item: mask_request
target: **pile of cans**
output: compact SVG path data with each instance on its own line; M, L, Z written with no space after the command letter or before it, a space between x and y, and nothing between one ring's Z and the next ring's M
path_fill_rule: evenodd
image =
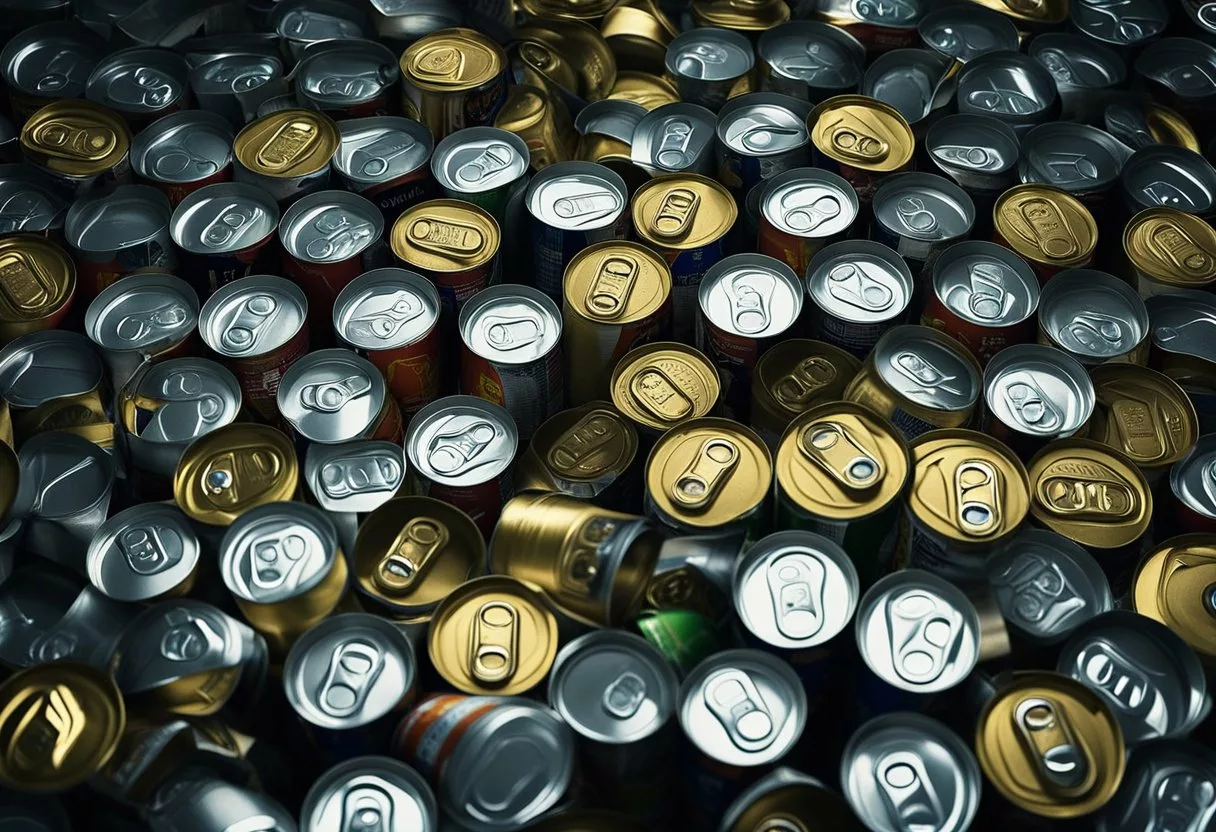
M0 156L0 828L54 832L963 832L969 830L1210 830L1216 822L1216 721L1209 719L1216 642L1216 6L1202 0L467 0L234 0L222 3L2 0Z

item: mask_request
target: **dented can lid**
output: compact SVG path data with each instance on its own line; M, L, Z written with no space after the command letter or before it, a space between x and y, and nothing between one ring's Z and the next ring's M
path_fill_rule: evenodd
M317 264L343 262L357 257L382 238L384 230L384 217L380 210L364 197L346 191L326 190L306 195L294 202L283 215L279 225L279 235L286 253L297 260Z
M935 258L932 268L932 287L936 296L951 312L970 323L983 327L1004 328L1031 318L1037 310L1040 296L1039 281L1026 262L1008 248L986 241L970 240L953 244Z
M716 328L737 336L758 339L775 338L787 332L799 318L805 293L800 278L784 263L766 255L746 253L728 256L712 266L702 277L698 292L702 316Z
M344 36L334 40L325 40L307 48L293 71L296 94L299 99L337 108L352 106L373 100L387 92L399 79L398 61L394 53L381 43Z
M283 64L278 56L240 52L236 54L222 54L192 68L189 75L190 86L198 97L220 95L238 95L251 92L282 76Z
M1168 8L1152 0L1129 0L1114 6L1091 3L1074 3L1069 5L1071 19L1074 26L1088 38L1119 48L1135 47L1144 45L1156 38L1165 30L1170 18Z
M147 442L183 447L199 437L235 421L241 411L242 399L241 388L234 375L223 366L207 359L183 357L159 361L141 368L120 393L118 417L129 434Z
M626 211L629 203L628 191L621 175L598 163L574 161L557 163L549 166L531 179L524 197L528 212L548 226L566 230L589 230L613 226Z
M1216 800L1211 797L1216 778L1216 755L1209 746L1196 741L1170 739L1139 745L1131 750L1122 781L1115 795L1093 821L1096 832L1122 832L1128 829L1166 829L1172 823L1187 823L1197 830L1209 826L1216 815Z
M176 245L189 253L207 256L215 256L245 250L263 242L275 232L279 223L279 210L276 203L265 190L249 184L232 182L224 182L205 186L191 193L174 209L169 229Z
M980 370L975 360L958 341L937 330L917 325L901 325L888 330L873 347L871 359L879 377L899 394L924 407L940 411L966 411L974 406L981 393Z
M437 324L440 314L440 300L434 284L420 275L404 269L390 267L368 271L351 281L338 295L334 303L333 320L334 330L343 341L355 348L371 351L387 350L414 344L429 334Z
M85 562L90 582L109 597L121 601L138 602L147 601L170 592L183 585L195 571L200 555L200 542L187 517L175 505L150 503L131 507L113 516L99 528L89 546Z
M259 604L272 604L301 596L323 581L342 557L335 528L328 515L319 509L302 503L276 502L251 508L235 520L225 533L219 547L218 560L225 585L238 599Z
M341 828L351 820L352 814L359 818L366 816L380 825L377 832L438 832L439 814L436 799L429 785L421 775L401 761L384 756L363 756L348 760L329 769L316 780L305 797L300 817L300 832L325 832Z
M941 176L922 172L907 172L893 175L884 179L873 195L873 210L876 221L898 238L907 238L927 242L939 242L959 239L968 235L975 221L975 207L971 198L962 188Z
M70 246L77 251L103 254L146 243L152 252L163 248L157 239L168 230L173 210L167 198L161 191L146 185L120 185L111 192L77 200L67 212L64 227L65 237Z
M362 438L374 427L380 417L387 398L387 386L381 373L366 359L347 349L336 348L310 352L299 359L283 373L277 393L277 404L280 414L302 436L310 441L331 444Z
M474 354L494 364L528 364L543 359L561 344L562 318L556 304L541 291L526 285L509 284L488 287L477 293L461 308L459 325L464 345Z
M1216 362L1216 344L1210 336L1210 327L1216 323L1216 300L1210 292L1194 290L1182 290L1152 296L1144 302L1150 317L1154 347L1168 354L1189 355Z
M334 166L343 178L362 184L372 184L391 181L415 172L429 161L434 147L434 140L429 128L412 119L392 116L375 116L365 118L344 120L339 123L340 142L333 160Z
M994 116L1016 127L1047 120L1058 103L1057 87L1054 77L1043 65L1028 55L1014 51L993 51L968 63L959 74L957 100L959 113L976 113Z
M1038 317L1040 325L1052 343L1087 364L1097 364L1129 353L1143 341L1149 330L1149 318L1144 302L1130 285L1107 273L1090 269L1068 269L1054 276L1042 290Z
M893 250L882 244L865 240L846 240L826 246L814 255L808 267L806 282L808 295L823 310L836 318L857 323L876 323L896 320L907 310L913 291L913 279L907 263Z
M705 81L726 81L741 77L752 69L754 58L751 44L746 37L736 31L708 26L703 26L688 30L675 37L667 47L665 59L665 68L672 77Z
M12 88L28 95L69 99L83 96L91 70L108 50L105 41L83 24L73 21L54 21L29 27L13 35L0 53L0 67L6 83Z
M923 43L938 52L962 63L966 63L990 52L999 51L1017 51L1021 45L1017 26L1005 15L979 5L939 7L923 17L918 25L918 32Z
M100 60L95 66L86 83L85 96L96 103L123 112L143 114L155 113L180 104L187 94L188 69L185 57L170 49L140 46L115 52Z
M298 286L284 278L266 275L251 275L220 287L204 304L200 313L199 326L200 335L209 347L222 356L230 358L256 357L271 352L291 340L305 323L308 309L306 298Z
M453 486L471 486L494 480L510 466L515 456L519 440L517 428L510 414L502 407L473 396L460 395L441 398L420 410L410 421L405 444L407 457L411 468L428 479Z
M889 105L901 114L910 125L919 125L937 110L943 109L949 104L957 65L954 59L935 51L917 48L892 49L878 56L867 69L861 84L861 93Z
M233 159L232 147L234 136L231 126L227 120L212 112L190 110L163 116L134 136L131 146L131 167L139 177L147 180L168 183L189 183L203 180L227 168Z
M1046 438L1066 437L1074 434L1086 424L1093 412L1096 400L1094 386L1083 365L1066 353L1053 347L1039 344L1019 344L1002 349L990 361L984 371L984 395L988 412L1004 425L1020 434Z
M825 238L845 233L853 224L859 213L858 195L852 185L836 174L816 168L796 168L778 174L760 185L759 200L760 212L766 221L785 233L808 238Z
M1033 127L1022 139L1019 172L1022 182L1050 185L1076 195L1100 193L1113 185L1118 179L1124 164L1131 155L1131 150L1108 133L1095 127L1069 122L1054 122Z
M367 36L365 26L369 23L363 8L332 0L296 0L292 2L276 3L270 17L269 23L275 33L286 42L300 45L333 40L349 41Z
M865 60L865 47L851 34L842 28L821 22L806 20L791 20L768 29L760 35L757 45L757 56L772 73L781 78L805 83L808 87L819 90L851 91L857 88L862 77Z
M527 145L517 134L495 127L478 126L463 128L448 135L436 145L431 160L431 168L436 180L445 191L461 193L480 193L511 185L527 174L530 162L530 153Z

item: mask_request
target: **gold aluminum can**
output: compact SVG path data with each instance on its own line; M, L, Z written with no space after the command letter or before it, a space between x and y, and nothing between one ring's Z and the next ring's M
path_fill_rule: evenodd
M100 772L115 754L125 729L126 715L123 699L111 675L80 663L60 661L35 666L17 672L0 685L0 732L5 744L5 752L0 758L0 782L19 792L60 792L82 783Z
M433 32L414 42L402 55L399 65L402 81L404 114L428 126L437 141L464 127L490 125L506 97L508 66L506 54L496 42L479 32L465 28L451 28Z
M76 285L76 272L73 262L66 252L53 242L37 235L17 234L0 239L0 345L34 331L56 328L66 316L74 296Z
M882 174L902 170L910 163L915 147L915 139L911 128L897 109L868 96L851 94L831 97L815 107L808 116L807 123L812 143L818 152L837 164L849 169Z
M484 571L486 552L484 540L470 517L451 505L429 497L409 496L392 499L369 514L360 525L351 560L354 582L361 594L390 612L392 616L413 621L425 620L439 603L460 585Z
M544 680L556 656L559 640L557 619L543 595L522 581L502 575L489 575L465 582L447 596L435 611L428 634L428 652L434 667L445 680L459 691L470 694L510 696L528 693Z
M1087 436L1124 454L1136 464L1151 482L1159 477L1193 448L1199 436L1198 417L1188 395L1177 383L1162 373L1133 364L1103 364L1090 369L1090 374L1095 390L1095 408L1088 425Z
M576 152L576 156L579 160L592 162L603 163L631 164L630 152L631 148L629 144L612 137L600 134L589 133L580 137Z
M130 135L124 121L113 111L91 102L73 99L56 101L37 110L22 127L20 137L22 152L29 161L60 178L71 181L89 180L115 172L120 180L124 171L129 174Z
M1017 808L1038 816L1060 819L1079 817L1099 809L1113 797L1124 775L1125 747L1120 725L1104 699L1085 685L1060 673L1041 671L1015 673L983 707L976 733L976 753L983 773L1000 794ZM1054 753L1066 747L1080 764L1072 776L1063 778L1053 769Z
M1098 242L1098 226L1089 209L1075 197L1059 189L1036 184L1014 186L1000 195L993 207L993 220L996 239L1029 262L1043 283L1060 270L1087 265L1093 258Z
M757 33L765 31L790 19L791 13L790 6L783 0L692 0L691 13L696 26L724 28L744 33Z
M331 118L317 111L301 109L290 109L270 113L250 123L236 135L233 145L233 154L238 165L253 176L255 184L264 185L280 203L295 195L301 182L328 175L330 163L340 143L340 135L336 124Z
M640 70L660 74L664 73L667 47L678 33L677 29L653 0L624 0L604 15L601 25L601 32L613 53L619 66L635 67Z
M1211 624L1211 588L1216 582L1216 536L1209 534L1188 534L1170 538L1153 548L1140 563L1132 582L1131 601L1134 610L1166 625L1191 646L1209 668L1216 668L1216 631Z
M406 210L393 225L390 236L392 252L403 264L420 269L429 274L471 274L475 271L483 272L482 282L489 283L491 265L501 243L501 231L492 216L477 206L461 200L439 199L419 203ZM442 297L447 281L441 278L438 282ZM459 297L459 287L452 290Z
M586 405L561 411L542 424L535 433L528 447L516 464L515 480L518 491L538 490L561 493L609 508L622 508L631 501L632 482L639 445L636 428L607 402L593 401Z
M530 17L544 19L575 20L594 24L599 22L610 9L616 4L617 0L517 0L517 7Z
M1193 215L1169 207L1154 207L1139 212L1128 221L1123 233L1123 250L1132 267L1140 293L1144 297L1164 292L1188 289L1209 289L1216 283L1216 231L1211 224Z
M1152 517L1153 500L1147 481L1131 459L1103 444L1091 440L1071 438L1052 442L1032 458L1027 466L1030 486L1032 516L1041 524L1086 547L1109 550L1118 549L1137 542L1147 529Z
M773 464L768 448L754 431L728 419L708 417L689 420L666 432L651 450L646 469L646 512L677 533L694 534L731 527L744 528L750 541L762 536L768 524L767 498L773 482Z
M716 408L720 392L720 379L712 362L701 351L677 342L655 342L636 348L625 355L617 365L610 382L613 403L620 412L634 423L643 435L655 436L687 421L711 414Z
M534 492L515 496L504 507L490 547L490 567L494 573L507 574L541 587L555 602L574 617L597 626L618 626L634 617L639 610L664 537L646 518L601 509L562 494Z
M683 252L701 249L719 242L733 225L738 215L738 207L727 189L716 181L697 174L678 173L655 177L635 193L631 208L633 224L642 242L656 251L666 254L669 263Z
M615 83L617 68L615 58L601 34L594 26L581 21L552 19L534 19L526 25L517 28L515 34L519 40L514 49L512 67L519 82L544 88L559 100L564 92L588 102L606 98Z
M495 119L494 126L516 134L524 141L529 150L531 168L536 172L556 163L573 160L578 142L578 136L566 104L542 88L526 85L513 85L505 102Z
M635 103L649 111L666 104L679 102L680 98L677 88L671 80L661 75L635 71L619 71L612 89L607 97L613 99L626 100Z
M754 368L751 395L751 425L771 449L776 449L789 424L800 414L822 403L841 400L845 389L860 370L861 363L855 356L835 346L816 340L795 338L781 341L762 354Z
M243 423L223 426L195 440L185 450L175 472L173 487L175 502L191 519L211 525L227 526L249 509L272 502L292 500L298 490L299 468L295 450L287 436L273 427Z
M1043 0L1043 2L1025 2L1025 0L974 0L979 4L1011 18L1020 24L1019 29L1049 27L1063 23L1069 17L1069 0Z

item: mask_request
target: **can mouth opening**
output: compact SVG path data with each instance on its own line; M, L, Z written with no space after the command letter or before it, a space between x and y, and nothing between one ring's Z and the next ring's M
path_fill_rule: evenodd
M640 610L646 590L657 563L664 535L656 530L643 530L625 546L613 574L607 608L608 625L617 628L634 617Z

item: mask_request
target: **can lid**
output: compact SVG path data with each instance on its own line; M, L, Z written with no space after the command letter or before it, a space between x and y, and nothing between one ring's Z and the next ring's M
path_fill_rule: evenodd
M1006 184L1002 176L1015 168L1020 156L1020 140L1011 127L993 116L975 113L957 113L944 116L930 127L924 139L925 150L934 163L948 173L959 173L991 179L997 184Z
M1123 238L1123 250L1135 268L1153 280L1165 284L1168 288L1200 289L1209 287L1216 282L1216 231L1211 224L1175 208L1160 207L1145 209L1134 216L1125 226Z
M529 214L544 225L566 231L587 231L613 226L624 213L629 200L627 188L620 175L598 163L576 161L558 163L549 166L532 178L524 198Z
M144 185L121 185L109 193L77 200L66 214L64 229L65 238L71 247L84 253L107 255L145 243L152 252L161 247L156 238L167 231L173 210L166 196L154 188Z
M1189 509L1205 517L1216 519L1216 434L1207 434L1200 437L1188 453L1171 467L1169 481L1172 494Z
M45 238L29 234L18 234L0 238L0 319L9 322L42 321L51 317L70 302L76 287L76 271L70 256L58 246Z
M16 503L37 517L53 520L73 520L86 510L100 506L103 516L108 505L115 475L115 462L110 453L82 436L60 430L52 430L35 434L23 443L18 454L21 475Z
M938 52L920 48L901 48L883 52L867 68L860 87L861 93L891 106L911 125L922 126L926 119L937 111L947 109L952 96L959 65L955 60Z
M1042 291L1038 316L1041 328L1052 342L1085 363L1096 364L1125 355L1138 346L1148 334L1149 319L1146 307L1136 290L1125 282L1107 273L1090 269L1069 269L1054 276Z
M893 250L882 244L865 240L846 240L823 247L812 257L806 277L807 293L814 302L833 317L852 323L871 324L893 321L907 311L913 292L913 280L907 263Z
M753 391L763 391L763 396L784 415L786 423L818 403L841 400L845 389L860 369L860 363L857 358L835 346L810 339L791 338L781 340L762 354L753 371Z
M497 127L479 126L460 129L444 138L436 145L431 161L431 168L436 180L445 191L466 194L484 192L511 185L526 175L530 162L529 149L522 139L514 133Z
M259 604L273 604L302 596L328 577L342 557L335 528L327 514L307 504L281 502L252 507L233 521L220 543L219 564L226 588L239 599Z
M772 92L758 92L735 96L724 105L719 114L716 132L720 143L735 154L755 158L788 154L803 150L803 158L808 152L809 135L806 126L806 117L810 111L810 105L798 99Z
M1134 62L1134 70L1137 75L1160 84L1187 103L1201 101L1216 92L1216 81L1211 76L1212 67L1216 67L1216 50L1209 44L1195 38L1179 37L1166 37L1154 41L1141 52ZM1186 67L1203 68L1200 73L1191 73Z
M1055 79L1045 67L1032 57L1014 50L990 52L965 65L958 78L957 101L959 112L987 114L1018 125L1040 119L1058 104L1058 94Z
M493 481L510 466L518 448L519 436L514 420L504 408L474 396L446 396L421 409L409 423L405 445L409 465L426 479L452 486L471 486Z
M412 119L389 116L376 116L365 118L339 121L340 143L333 161L335 167L343 177L361 183L372 184L392 181L413 173L427 163L434 146L434 140L429 128Z
M1121 179L1124 193L1134 210L1155 207L1171 207L1210 218L1216 209L1216 167L1198 153L1179 146L1155 145L1136 150L1126 161L1122 168ZM1216 73L1216 62L1211 70Z
M1037 312L1040 296L1039 281L1027 263L1008 248L987 241L963 241L949 246L935 258L932 267L932 286L937 299L954 314L968 322L983 327L1004 328L1026 321Z
M426 201L410 207L395 221L390 235L392 249L397 258L405 263L430 272L464 272L490 263L498 252L501 241L501 232L497 223L489 213L466 201L442 199Z
M58 191L53 180L41 171L29 165L20 163L0 164L0 229L7 237L20 232L39 233L61 228L69 204Z
M922 407L939 411L966 411L974 406L981 392L981 371L975 360L959 342L937 330L918 325L901 325L888 330L879 340L872 351L871 359L880 378L902 396Z
M173 211L170 228L174 242L186 252L207 256L216 256L250 249L272 236L279 224L278 206L265 190L245 183L225 182L205 186L189 194Z
M246 169L262 176L286 179L310 175L327 167L335 154L339 143L337 123L319 111L299 109L288 109L270 113L250 123L238 133L234 140L234 155Z
M568 264L563 282L564 307L593 323L611 326L622 325L643 321L655 315L669 303L672 290L671 272L665 260L648 248L637 243L621 241L606 241L583 248Z
M242 391L234 375L223 366L207 359L191 358L177 358L144 365L118 394L118 418L129 435L146 442L182 447L203 435L235 421L242 406Z
M790 6L780 0L751 0L743 5L727 0L694 0L690 5L694 22L699 27L717 26L736 31L751 33L765 31L772 27L789 21L791 14Z
M715 367L702 353L686 345L673 342L654 342L631 350L623 357L614 369L610 383L613 403L628 418L652 430L664 431L687 420L707 415L716 405L720 391L720 380Z
M808 118L812 142L820 152L837 163L861 170L880 173L900 170L911 160L915 142L911 128L898 110L871 97L859 95L839 95L817 105Z
M576 130L583 136L594 135L615 139L627 145L631 145L637 125L648 111L640 104L629 100L609 98L591 102L579 111L574 122Z
M815 168L795 168L776 175L760 186L759 200L760 212L766 221L785 233L807 238L826 238L845 233L853 224L859 213L858 197L854 188L847 181L833 173Z
M102 362L87 338L76 333L62 330L46 330L30 333L15 339L0 350L0 395L10 405L22 408L34 408L51 400L81 396L98 389L103 375Z
M1196 411L1185 391L1166 375L1139 365L1118 363L1092 367L1090 374L1095 389L1096 405L1086 435L1123 453L1143 469L1161 469L1182 459L1194 446L1200 432Z
M265 275L251 275L222 286L204 304L200 312L199 332L207 346L225 358L253 358L271 353L294 338L306 322L308 306L306 297L297 285L283 278Z
M1188 355L1210 361L1216 361L1216 343L1208 335L1209 323L1216 323L1216 301L1210 292L1195 290L1179 290L1152 296L1144 302L1150 317L1154 347L1165 354Z
M1177 536L1158 544L1141 561L1133 578L1131 595L1132 607L1136 612L1163 623L1190 645L1209 667L1216 661L1216 634L1212 633L1211 620L1213 574L1216 570L1216 548L1210 535L1191 534Z
M703 176L692 174L675 174L655 178L638 189L633 196L632 214L635 228L644 242L661 249L692 250L703 248L721 240L733 225L738 213L737 205L724 186Z
M333 325L340 339L353 347L371 352L407 347L421 341L434 331L440 316L440 300L434 284L416 273L397 268L382 268L369 271L356 278L340 291L334 303Z
M1149 0L1132 0L1125 5L1107 10L1084 4L1070 4L1070 14L1073 25L1089 39L1109 44L1119 48L1133 47L1147 43L1158 37L1169 23L1169 10Z
M364 813L376 823L388 823L383 832L437 832L439 821L438 806L431 788L420 774L399 760L381 756L363 756L348 760L329 769L315 781L305 798L301 814L300 832L325 832L343 827L355 813Z
M839 27L823 22L804 20L791 20L767 30L760 35L757 45L757 55L772 73L778 77L803 82L815 90L841 90L856 89L861 80L865 61L865 47L851 34Z
M431 33L416 41L403 53L400 62L400 71L407 84L432 92L445 93L475 89L492 81L507 69L507 60L504 50L487 36L469 28L450 28Z
M1074 197L1059 189L1037 184L1026 184L1006 190L995 203L993 215L995 229L1015 252L1030 261L1054 267L1065 267L1088 262L1096 247L1098 236L1097 224L1089 210Z
M1120 54L1104 45L1083 29L1083 34L1071 32L1046 32L1036 35L1028 45L1027 53L1045 67L1051 74L1059 90L1068 92L1098 90L1124 86L1127 74L1127 66ZM1146 32L1168 23L1168 13L1163 9L1155 8L1144 21L1143 28ZM1131 0L1130 5L1151 6L1141 0ZM1155 35L1147 34L1141 42L1151 40Z
M1021 140L1022 153L1019 164L1019 174L1023 182L1050 185L1071 193L1081 195L1100 193L1116 182L1125 163L1132 154L1131 149L1105 131L1090 126L1068 122L1053 122L1032 128Z
M90 582L109 597L119 601L142 602L166 594L182 586L194 572L199 560L200 544L186 517L176 506L169 504L144 504L131 507L111 517L94 534L85 560Z
M1020 47L1020 37L1016 26L1008 16L977 4L966 6L949 6L936 9L923 17L918 25L918 32L923 43L933 49L955 60L965 63L992 51L1017 51Z
M279 235L286 253L295 259L310 263L323 264L343 262L359 256L382 237L384 229L384 218L380 210L367 199L346 191L328 190L305 195L293 203L283 215L279 227Z
M231 125L220 115L205 111L189 110L167 115L157 120L133 137L131 148L131 163L134 171L141 179L169 183L193 183L215 175L228 167L232 160L232 147L234 136Z
M218 96L226 97L235 94L251 92L283 76L283 64L279 57L273 55L246 53L224 54L211 56L190 70L189 81L191 87L197 97Z
M683 171L687 169L698 170L703 166L707 151L715 140L716 115L702 106L682 101L661 103L639 121L632 138L631 157L633 163L653 175Z
M1194 819L1198 824L1210 823L1216 812L1216 803L1206 796L1206 784L1216 783L1216 756L1209 747L1198 742L1179 739L1170 739L1132 747L1121 784L1113 799L1104 807L1094 820L1094 828L1099 832L1117 832L1129 828L1148 828L1168 826L1179 814L1188 821ZM1176 800L1168 797L1176 794L1180 796Z
M337 39L323 39L307 47L293 72L296 92L299 99L337 107L351 106L372 101L394 86L400 78L397 57L386 46L375 41L358 39L359 31L354 38L343 36Z
M30 160L60 175L85 178L102 174L119 166L128 155L130 140L128 129L120 117L110 110L88 101L72 99L55 101L41 108L28 119L22 128L20 140L23 151Z
M542 360L560 346L562 327L561 315L553 301L541 291L527 285L509 284L489 287L480 291L465 303L459 315L459 326L464 346L475 355L493 364L526 365Z
M724 28L712 28L712 24L691 29L675 37L667 47L665 58L665 68L672 77L710 82L731 80L741 77L751 70L754 60L751 43L740 33Z
M984 372L985 402L989 413L1006 426L1022 434L1050 438L1071 436L1087 423L1094 410L1095 398L1093 383L1082 365L1067 354L1055 348L1038 344L1020 344L1003 349L992 358Z
M173 50L151 47L138 46L115 52L101 59L95 66L87 81L84 92L89 100L119 111L142 114L155 113L181 102L187 95L188 66L185 58Z
M294 448L283 432L268 426L238 423L219 428L191 442L181 459L174 476L174 493L176 502L188 516L197 521L227 527L242 513L256 506L293 499L298 483L298 464Z
M186 340L196 329L200 310L197 294L185 281L167 274L144 274L128 276L106 288L91 302L85 314L84 328L91 340L102 349L122 352L133 351L154 355Z
M941 176L920 172L908 172L893 175L884 179L873 196L873 208L875 219L885 228L897 236L930 242L957 240L968 235L975 221L975 207L971 198L962 188Z
M0 54L0 66L5 82L13 89L31 96L73 99L83 97L86 82L94 66L108 50L106 42L91 29L77 21L56 20L31 26L12 35Z
M304 477L314 498L324 511L362 514L374 511L397 493L405 479L405 459L400 446L392 442L376 440L358 440L350 442L329 445L313 442L308 446L304 463Z
M718 261L702 277L698 291L700 309L705 319L715 327L733 336L756 340L776 338L787 332L799 318L805 293L800 279L785 263L762 254L735 254Z
M561 411L542 424L531 438L530 449L543 467L545 480L555 482L561 491L580 497L594 497L627 471L635 458L639 445L637 432L633 425L607 402L591 402L586 405Z

